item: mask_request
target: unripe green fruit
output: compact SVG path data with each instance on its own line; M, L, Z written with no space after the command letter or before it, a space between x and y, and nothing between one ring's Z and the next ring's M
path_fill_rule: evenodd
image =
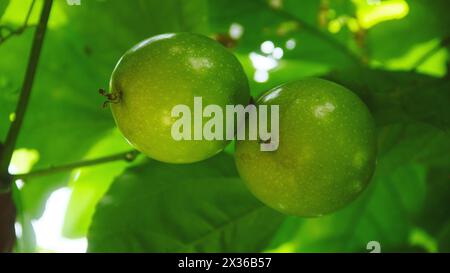
M195 34L183 33L176 34L162 34L143 41L124 54L113 71L110 82L111 107L117 126L125 137L134 147L148 156L157 160L172 163L187 163L199 161L210 157L223 150L229 141L224 140L183 140L177 141L172 138L171 127L178 118L170 116L173 107L181 104L186 105L193 109L194 97L202 97L204 105L211 104L219 105L224 110L226 104L248 104L250 96L248 82L242 67L236 57L220 44L210 38Z
M284 213L299 216L318 216L338 210L351 202L365 189L373 174L376 157L376 140L374 123L371 115L365 104L353 93L347 89L329 81L318 79L307 79L285 84L271 90L258 99L257 105L279 105L279 148L273 152L260 151L259 141L238 141L236 148L236 162L240 175L256 197L269 206Z

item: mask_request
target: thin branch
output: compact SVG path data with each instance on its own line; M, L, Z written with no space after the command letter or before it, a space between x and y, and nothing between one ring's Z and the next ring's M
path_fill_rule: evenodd
M264 6L276 14L289 20L295 21L297 23L301 26L307 31L314 35L343 53L345 55L353 62L358 65L365 65L365 64L362 58L354 53L347 47L341 43L328 33L322 31L311 25L307 22L284 10L280 8L274 7L269 4L263 3Z
M15 35L19 35L22 33L29 27L28 22L31 16L32 12L35 2L35 0L33 0L28 11L23 24L18 28L14 30L6 26L0 26L1 29L2 27L8 29L9 33L6 36L2 37L1 36L1 31L0 34L0 44L4 43L4 42L10 38Z
M448 36L444 38L436 45L427 52L418 60L416 62L413 66L412 71L415 71L430 58L433 56L440 50L444 47L446 47L450 42L450 36Z
M15 113L16 117L9 129L0 159L0 180L3 180L3 183L10 183L8 169L16 144L24 118L28 104L38 63L45 34L53 0L45 0L38 25L36 29L26 72L21 92Z
M87 167L116 161L124 161L131 162L135 160L140 153L135 150L125 152L103 157L95 159L82 161L58 166L53 166L48 168L29 172L29 173L20 174L12 175L13 180L17 180L20 179L24 180L29 178L43 176L56 173L64 172L83 167Z

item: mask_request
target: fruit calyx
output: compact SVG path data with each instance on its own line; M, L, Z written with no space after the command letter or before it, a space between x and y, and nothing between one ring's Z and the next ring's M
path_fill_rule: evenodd
M99 94L106 98L106 100L103 104L103 108L105 108L109 105L107 104L113 103L117 104L118 103L121 101L122 93L120 92L115 92L109 93L104 89L100 88L99 90Z

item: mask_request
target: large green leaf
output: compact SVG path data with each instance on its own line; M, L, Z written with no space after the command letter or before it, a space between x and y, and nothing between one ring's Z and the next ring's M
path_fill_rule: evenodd
M89 226L97 204L112 183L115 177L122 173L124 169L130 166L130 163L125 161L116 161L108 164L104 164L90 167L90 168L73 169L69 184L72 189L72 193L65 216L63 230L63 234L70 238L86 237ZM95 144L87 154L85 159L96 158L111 154L123 152L130 150L129 146L121 135L117 129L115 129L96 144Z
M139 166L128 169L116 180L98 205L88 236L89 251L94 252L255 252L263 250L285 217L264 206L251 195L237 176L232 156L221 154L204 162L185 165L174 165L151 161Z

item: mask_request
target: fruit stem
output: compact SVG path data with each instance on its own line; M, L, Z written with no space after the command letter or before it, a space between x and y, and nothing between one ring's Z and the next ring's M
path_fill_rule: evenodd
M22 174L12 175L12 180L16 180L20 179L24 180L29 178L34 177L42 176L61 172L70 171L77 168L86 167L107 163L114 161L118 161L123 160L129 162L133 162L137 157L141 153L135 150L124 152L95 159L71 163L63 165L50 167L46 169L37 170Z
M103 108L106 108L109 103L119 103L121 100L121 93L109 93L104 89L100 88L99 91L100 95L105 96L107 100L103 103Z
M0 158L0 181L2 184L0 187L6 189L10 187L11 180L8 171L8 169L17 140L24 118L28 104L38 63L45 34L47 28L47 24L53 0L45 0L42 10L38 26L35 32L34 38L26 72L22 88L15 112L16 116L9 129L2 151Z

